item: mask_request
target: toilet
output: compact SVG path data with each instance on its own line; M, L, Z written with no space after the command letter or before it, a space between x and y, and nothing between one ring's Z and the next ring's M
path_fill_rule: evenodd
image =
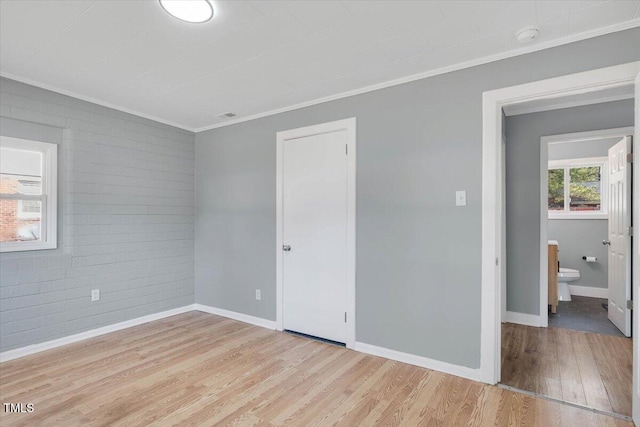
M560 267L558 274L558 301L571 301L571 295L568 283L578 280L580 277L580 271L574 269L564 268Z

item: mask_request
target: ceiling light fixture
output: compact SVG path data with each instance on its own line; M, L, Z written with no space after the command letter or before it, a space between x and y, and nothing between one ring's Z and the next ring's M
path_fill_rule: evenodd
M516 39L521 43L526 43L530 42L534 40L538 37L539 33L539 28L536 26L527 26L522 28L516 32Z
M165 11L171 15L181 20L192 23L203 23L208 21L213 17L214 13L213 7L208 0L159 0L160 4Z

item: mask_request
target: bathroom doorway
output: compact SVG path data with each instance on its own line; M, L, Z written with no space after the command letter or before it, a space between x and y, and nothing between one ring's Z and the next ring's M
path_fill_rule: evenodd
M501 386L628 419L632 411L632 340L610 320L609 277L610 238L609 213L612 192L608 183L610 162L609 150L633 132L633 99L603 101L566 108L531 111L505 111L505 161L506 171L504 208L506 212L506 297L501 340ZM626 280L630 284L630 268Z
M631 300L631 255L630 251L631 213L631 164L627 162L625 152L630 151L633 127L619 128L541 137L541 159L547 157L546 166L541 160L541 209L540 242L541 288L547 288L548 326L623 337L631 337L630 307L626 303ZM622 233L622 240L612 247L611 241ZM544 265L548 273L546 277L541 273ZM617 156L625 157L624 162L619 162Z

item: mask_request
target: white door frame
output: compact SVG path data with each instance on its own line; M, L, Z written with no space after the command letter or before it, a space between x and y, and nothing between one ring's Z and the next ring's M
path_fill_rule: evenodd
M276 163L276 329L280 331L284 330L283 277L283 255L282 251L283 239L283 167L284 141L345 130L347 134L347 322L347 332L346 347L353 349L355 344L356 336L356 270L355 266L356 258L355 234L356 228L356 117L300 128L277 132Z
M481 344L480 376L481 380L494 385L500 381L501 367L501 314L502 270L505 266L501 259L502 243L502 225L505 220L502 208L502 153L501 144L503 113L503 107L534 100L558 98L570 95L581 94L626 85L633 85L640 70L640 61L568 75L489 91L483 93L483 100L482 211ZM640 224L640 209L633 209L633 224ZM634 174L634 188L640 188L640 174ZM640 164L640 150L635 150L634 157L636 164ZM638 286L640 275L634 276L633 290ZM638 248L638 239L634 239L634 249ZM637 370L634 362L634 375Z
M543 136L540 140L540 250L540 311L537 324L533 326L548 327L548 209L547 205L548 197L548 144L570 142L584 142L606 138L622 137L634 134L634 127L624 127L622 128L616 128L574 133ZM603 199L603 203L608 202Z
M638 149L640 138L640 73L638 73L635 79L635 127L633 149L633 160L636 167L633 176L633 187L637 193L640 188L640 171L638 170L640 163L640 149ZM637 425L640 425L640 353L639 348L640 340L633 338L633 348L632 413L633 422ZM640 239L637 233L632 238L632 299L640 300ZM640 227L640 198L637 194L632 201L632 218L633 226L637 228ZM635 308L632 313L632 337L637 336L638 326L640 323L640 308ZM634 307L638 307L638 303L634 302Z

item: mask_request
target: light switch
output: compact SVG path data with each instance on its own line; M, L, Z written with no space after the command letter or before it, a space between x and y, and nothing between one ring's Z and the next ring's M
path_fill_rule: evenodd
M462 190L460 191L456 191L456 206L466 206L466 191Z

